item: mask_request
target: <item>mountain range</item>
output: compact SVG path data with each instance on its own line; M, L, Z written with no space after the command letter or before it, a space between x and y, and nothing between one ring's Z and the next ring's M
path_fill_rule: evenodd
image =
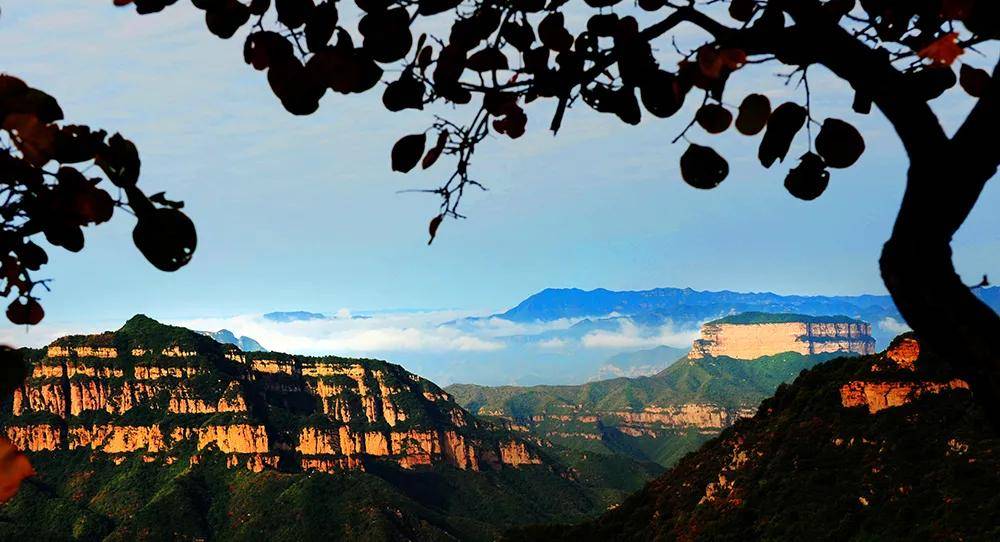
M263 317L267 320L280 323L286 323L299 321L320 320L328 318L325 314L305 311L275 311L264 314Z
M18 494L0 510L0 539L88 540L187 539L568 540L765 538L871 538L870 533L971 540L999 533L989 519L1000 509L996 436L969 397L966 383L950 375L947 360L922 358L913 336L900 337L885 354L871 354L870 326L851 317L753 313L726 317L704 324L694 350L651 376L605 380L574 386L494 387L455 385L443 389L397 365L379 360L245 351L195 332L137 315L116 331L63 337L41 350L22 349L29 377L0 406L2 432L28 456L38 475L24 481Z
M246 352L185 328L163 325L140 314L115 331L63 337L41 350L24 350L29 376L3 403L0 423L6 436L27 454L38 475L24 481L17 497L0 509L0 539L42 540L281 539L490 540L511 525L571 518L584 519L617 502L663 468L618 456L596 456L537 441L469 414L438 386L391 363L372 359L296 356L272 352Z
M817 316L828 315L845 315L873 323L873 335L879 344L886 345L898 334L903 320L889 295L823 296L783 295L767 292L701 291L685 288L660 288L638 291L614 291L605 289L583 290L575 288L563 289L549 288L529 297L507 311L493 316L519 323L553 321L563 319L581 319L580 325L591 329L595 322L612 322L624 318L644 326L655 326L667 323L683 327L732 314L751 312L776 313L794 313ZM1000 310L1000 287L976 288L976 295L995 310ZM885 318L891 318L894 322L887 322Z
M660 357L653 364L635 360L644 352L663 346L687 351L704 322L744 312L790 313L814 316L841 315L869 322L876 349L883 349L894 336L909 330L888 295L826 296L783 295L767 292L701 291L688 288L661 288L639 291L560 289L552 288L541 291L515 304L512 308L487 315L427 322L425 332L450 337L458 335L489 347L485 348L370 350L368 355L389 357L443 385L462 383L497 385L577 384L618 376L653 375L679 356ZM977 294L994 309L1000 310L1000 287L976 288ZM377 326L381 316L375 315L369 324Z

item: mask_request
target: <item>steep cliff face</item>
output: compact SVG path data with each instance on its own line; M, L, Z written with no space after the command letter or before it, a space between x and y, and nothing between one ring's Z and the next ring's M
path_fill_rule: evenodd
M870 324L846 317L817 317L801 315L754 313L746 313L724 318L704 324L701 330L701 338L695 340L688 357L692 359L724 356L736 359L751 360L784 352L794 352L806 355L825 353L850 353L862 355L873 354L875 350L875 341L871 336Z
M916 363L920 355L919 343L912 336L903 336L896 340L885 353L883 359L877 359L871 366L871 372L876 375L887 374L890 378L864 378L845 383L840 388L841 403L845 408L865 407L871 415L883 410L908 404L922 396L938 394L950 390L969 390L968 382L957 378L943 380L913 379L914 374L917 370ZM891 378L892 373L906 376L908 378Z
M145 460L172 463L181 459L197 464L205 453L224 453L227 465L258 471L265 469L334 471L363 468L372 460L390 461L405 468L442 464L465 470L496 469L542 463L537 449L504 430L474 419L435 385L392 364L373 360L298 357L275 353L246 353L184 329L161 325L138 315L117 332L60 338L38 355L30 376L15 393L2 419L5 434L21 449L39 454L84 449L119 462L126 459L123 454L140 454Z

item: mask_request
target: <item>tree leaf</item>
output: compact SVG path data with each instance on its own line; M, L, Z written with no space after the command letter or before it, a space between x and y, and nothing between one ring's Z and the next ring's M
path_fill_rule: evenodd
M438 135L435 146L428 150L422 161L422 169L426 169L432 166L437 161L444 149L448 139L449 133L447 130L442 130Z
M731 125L733 118L732 114L722 106L717 104L705 104L696 112L695 119L698 124L707 132L711 134L716 134L724 132Z
M290 28L297 28L305 23L311 11L314 7L313 0L275 0L275 5L279 22Z
M936 39L928 45L918 51L918 56L929 60L935 65L945 66L949 66L965 51L957 44L958 32L950 32Z
M197 243L197 237L194 225L188 217L181 211L169 208L157 208L146 214L140 216L139 222L133 231L133 240L140 252L158 269L170 272L178 270L189 262L195 251Z
M438 215L432 218L429 224L429 232L430 238L428 242L428 245L432 244L433 241L436 236L437 231L443 219L443 215Z
M644 79L640 87L640 98L645 108L653 115L660 118L666 118L673 115L682 107L686 94L676 75L662 70L658 70Z
M574 40L572 35L565 29L565 21L563 13L559 12L551 12L538 24L538 35L543 45L554 51L565 51L571 48Z
M310 51L316 51L329 43L336 29L338 21L338 13L335 2L331 1L326 1L317 5L312 11L305 25L305 32L306 44Z
M783 183L787 191L797 198L808 201L817 198L824 192L828 185L830 176L821 157L810 152L802 156L798 166L789 171Z
M484 72L498 70L505 70L509 67L507 58L498 48L488 47L471 54L466 63L467 68L476 72Z
M988 89L992 82L990 75L987 71L981 69L975 68L963 63L960 68L959 77L959 82L962 87L969 95L977 98L986 95Z
M732 0L730 4L729 11L730 16L737 21L746 22L750 21L757 8L755 0Z
M124 187L135 186L138 180L141 164L136 147L133 143L116 133L108 140L106 145L98 153L95 160L96 164L104 171L110 181L117 186Z
M771 107L769 99L765 96L761 94L749 94L742 102L740 106L735 125L737 130L742 134L750 136L755 135L764 129L771 114Z
M856 128L847 122L837 119L829 118L824 121L820 131L815 141L816 150L828 166L834 168L847 168L854 164L865 150L864 139Z
M44 317L44 311L38 301L32 297L27 299L15 299L8 307L6 311L6 315L9 321L16 325L37 325Z
M409 70L405 70L398 80L391 82L387 85L382 97L383 105L390 111L397 112L406 109L413 109L422 110L426 87L424 83L416 79Z
M693 187L701 189L711 189L717 186L728 176L729 168L727 161L712 148L691 143L680 159L680 167L683 180Z
M394 145L391 152L391 166L393 171L406 173L413 169L420 160L423 154L426 142L426 133L415 134L407 135L399 139Z
M807 114L803 107L793 102L785 102L777 107L769 118L766 129L758 150L758 157L762 165L768 169L776 160L783 161L795 136L805 123Z
M227 39L233 36L238 29L249 20L250 14L248 7L237 0L221 0L216 7L207 11L205 15L206 25L211 32L222 39Z

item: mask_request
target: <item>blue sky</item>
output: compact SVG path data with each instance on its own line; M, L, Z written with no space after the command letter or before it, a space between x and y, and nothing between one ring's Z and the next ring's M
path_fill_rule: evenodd
M426 225L439 204L433 197L396 191L435 185L449 165L406 176L389 171L388 152L397 137L422 130L432 121L428 112L389 113L380 107L380 91L364 96L326 95L319 112L303 119L286 114L269 90L264 76L242 63L242 37L221 41L207 32L200 13L184 1L158 15L142 17L105 1L6 1L0 21L0 66L58 98L69 121L121 132L137 143L143 160L141 186L183 200L199 231L199 249L189 267L168 275L149 266L131 243L132 218L124 214L86 234L86 249L78 255L53 248L45 276L53 278L53 292L43 298L48 317L42 327L28 333L6 326L2 337L30 345L64 330L108 328L139 312L169 320L221 319L276 310L355 311L417 307L493 313L547 286L629 289L663 286L827 294L884 292L876 267L880 246L888 234L902 192L905 167L899 143L878 113L861 118L849 112L850 96L843 85L817 69L812 80L815 116L839 116L862 126L869 149L855 168L834 172L828 193L811 204L794 199L781 188L786 165L765 171L756 160L756 137L694 133L693 140L715 146L730 160L731 175L717 190L702 193L680 181L677 161L685 145L669 143L690 116L648 121L635 128L579 107L572 111L557 138L545 129L552 113L548 105L529 106L529 133L519 140L494 139L479 149L474 169L491 191L468 195L464 208L469 220L445 222L433 247L426 246ZM958 269L971 281L985 272L1000 276L1000 190L993 182L954 243ZM729 88L727 101L737 103L754 83L775 101L802 94L782 84L772 66L737 76ZM952 128L971 104L958 97L934 105ZM460 121L471 112L444 111ZM985 63L967 54L973 66Z

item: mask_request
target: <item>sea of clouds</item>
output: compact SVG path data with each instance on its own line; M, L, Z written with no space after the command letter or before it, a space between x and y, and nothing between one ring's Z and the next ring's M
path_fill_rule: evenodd
M276 322L261 314L175 320L169 323L197 330L214 331L224 329L253 338L269 349L288 353L313 354L365 355L410 351L439 352L487 352L498 351L508 347L509 338L523 338L567 330L582 319L564 319L542 322L520 323L493 316L480 318L470 311L440 310L362 313L356 314L341 308L323 319ZM671 324L655 327L641 327L626 319L618 319L618 329L591 331L580 338L560 337L541 338L531 343L535 347L546 351L581 348L611 350L627 350L654 347L659 345L688 346L697 335L697 328L680 329Z

